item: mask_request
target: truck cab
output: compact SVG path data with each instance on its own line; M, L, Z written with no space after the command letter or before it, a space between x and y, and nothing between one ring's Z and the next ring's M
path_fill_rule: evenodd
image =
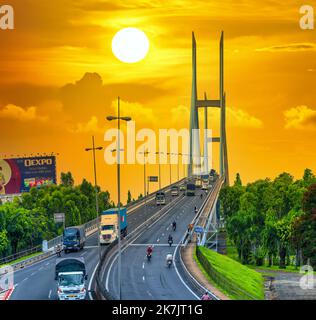
M118 208L114 208L102 212L101 214L100 235L100 244L109 244L115 241L118 237L119 228L118 227ZM120 208L120 224L121 234L124 238L127 234L127 213L126 208Z
M84 248L86 238L84 226L75 226L73 227L69 227L64 230L63 235L63 244L65 252L66 253L71 250L75 250L78 251Z
M87 280L87 276L84 262L84 258L73 258L69 259L57 259L56 262L55 276L55 280L57 280L57 294L59 300L84 300L87 292L86 287L85 280Z

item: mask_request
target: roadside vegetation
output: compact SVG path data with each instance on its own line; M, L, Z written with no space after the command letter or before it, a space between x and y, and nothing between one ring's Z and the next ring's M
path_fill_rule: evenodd
M239 173L233 186L223 188L220 193L221 213L225 221L228 240L227 255L244 264L255 266L264 269L283 269L294 270L300 266L309 263L316 269L316 178L310 169L306 169L302 179L296 180L288 173L283 173L273 180L268 179L255 181L243 187Z
M200 267L208 276L212 283L214 283L216 287L232 299L239 300L264 300L264 277L259 273L224 255L219 254L211 250L204 247L197 247L196 258L198 260Z
M95 187L84 179L80 185L74 187L74 180L70 172L61 174L61 185L46 186L39 188L32 188L29 193L22 194L21 199L15 198L13 203L7 203L0 205L0 258L13 254L26 249L41 245L43 239L50 239L62 233L63 224L55 224L54 219L54 213L65 213L66 221L66 226L80 225L96 218L95 197ZM101 211L114 206L113 202L110 201L110 196L109 192L102 192L98 187L99 206Z

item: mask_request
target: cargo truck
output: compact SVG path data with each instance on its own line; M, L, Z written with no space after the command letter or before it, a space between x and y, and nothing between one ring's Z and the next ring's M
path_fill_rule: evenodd
M177 186L172 186L171 189L171 195L174 196L178 196L179 194L179 187Z
M84 258L80 257L81 258L68 258L56 259L55 274L55 280L57 280L57 295L59 300L84 300L86 296L86 286L85 282L88 277L86 273Z
M84 248L85 242L86 241L85 228L84 226L73 226L75 227L70 227L66 228L63 232L63 245L65 253L66 253L71 250L75 250L78 251Z
M209 175L202 175L202 190L208 190L209 186Z
M109 244L115 241L118 237L119 228L118 227L118 208L113 208L102 212L101 214L100 233L100 244ZM127 234L127 213L126 208L120 208L120 220L121 236L125 237Z
M187 183L186 194L188 196L195 196L195 193L196 187L194 183Z

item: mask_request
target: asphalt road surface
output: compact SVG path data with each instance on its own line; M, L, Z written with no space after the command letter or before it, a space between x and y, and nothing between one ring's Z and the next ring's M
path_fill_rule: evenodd
M177 244L181 241L188 226L195 216L194 207L200 207L205 198L201 199L199 195L205 191L198 191L196 196L190 197L180 195L179 197L183 197L178 204L152 226L143 233L122 252L122 265L121 296L123 300L193 300L197 298L182 282L177 274L174 264L170 269L167 267L165 258L168 253L174 254ZM111 266L110 264L104 275L103 282L108 284L109 291L116 297L118 297L118 277L117 258ZM154 246L151 262L147 262L146 250L149 245ZM168 237L170 233L173 237L174 243L171 248L168 244ZM175 219L177 223L177 229L174 233L172 229L172 223Z
M52 256L24 269L19 270L14 273L14 280L15 288L9 300L57 300L57 289L56 282L54 279L56 256ZM67 254L63 253L61 257L82 257L85 259L87 274L88 274L87 287L89 283L98 262L97 234L95 233L87 239L85 248L82 251L69 253ZM146 211L144 205L138 208L127 217L128 225L128 230L131 231L160 209L155 204L155 200L148 202ZM174 200L168 191L166 194L166 199L167 203ZM87 294L87 299L90 297Z

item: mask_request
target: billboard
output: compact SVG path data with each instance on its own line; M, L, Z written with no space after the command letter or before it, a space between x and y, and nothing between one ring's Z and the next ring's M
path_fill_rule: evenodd
M44 156L42 157L19 158L13 159L0 159L0 195L7 195L28 192L33 187L38 187L46 185L56 184L56 156Z

